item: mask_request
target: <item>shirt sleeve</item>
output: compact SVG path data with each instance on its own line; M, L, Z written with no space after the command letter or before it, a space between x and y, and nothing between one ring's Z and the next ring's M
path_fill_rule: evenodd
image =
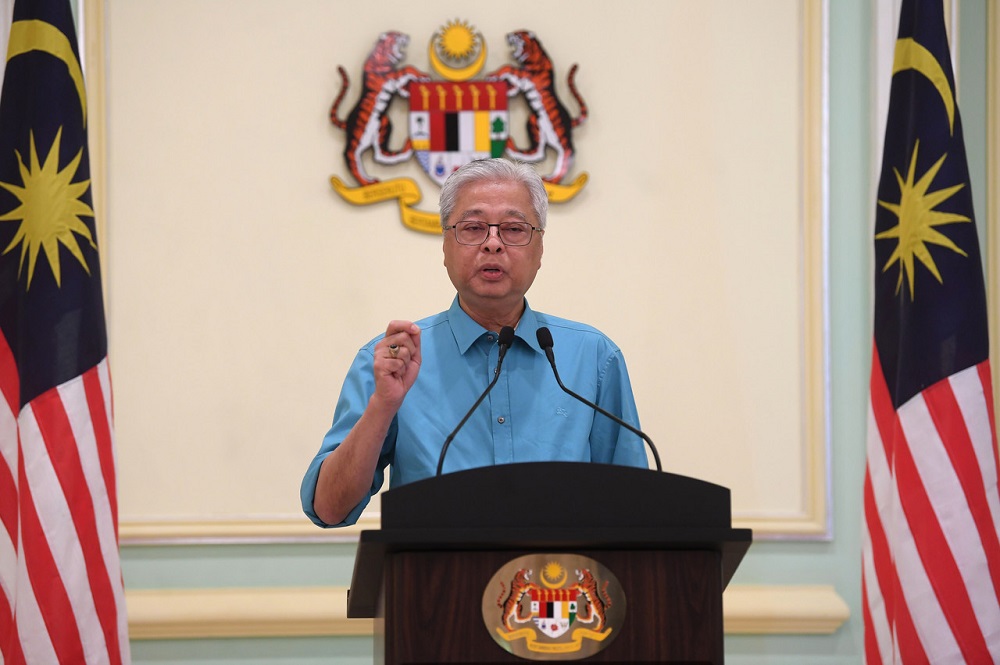
M645 446L641 438L608 418L597 414L592 427L590 441L593 461L645 468L649 467ZM615 347L611 350L601 371L598 384L597 405L616 416L640 430L639 418L625 361L619 349Z
M306 471L300 489L300 495L303 511L317 525L323 527L337 527L355 524L372 497L383 485L386 467L391 463L398 423L394 419L386 436L368 495L338 524L326 524L316 515L313 505L320 468L326 457L337 448L361 417L375 388L373 370L374 356L369 346L359 351L345 379L336 408L332 425L323 440L319 450Z

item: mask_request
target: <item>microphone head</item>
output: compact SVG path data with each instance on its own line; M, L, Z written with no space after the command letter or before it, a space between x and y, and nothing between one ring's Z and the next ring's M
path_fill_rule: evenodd
M509 326L504 326L499 332L498 342L501 347L509 347L514 340L515 332L513 328Z
M551 333L547 327L542 327L537 329L536 333L536 337L540 347L544 350L552 349L554 342Z

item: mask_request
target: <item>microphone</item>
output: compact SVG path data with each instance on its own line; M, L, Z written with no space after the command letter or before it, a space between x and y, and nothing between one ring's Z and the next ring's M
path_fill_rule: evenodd
M657 450L649 437L641 431L618 417L567 388L561 380L556 366L553 349L553 338L547 327L541 327L536 330L537 341L544 352L551 366L558 386L566 393L640 437L644 440L652 452L656 465L657 471L662 472L661 462Z
M498 343L499 348L498 361L494 374L494 378L444 442L437 467L436 475L440 477L446 453L452 441L458 432L489 393L498 381L502 364L506 354L514 339L514 328L505 325L499 332Z

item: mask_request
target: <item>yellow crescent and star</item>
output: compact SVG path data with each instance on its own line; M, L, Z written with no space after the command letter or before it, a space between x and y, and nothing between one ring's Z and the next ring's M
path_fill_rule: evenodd
M918 177L915 171L920 143L916 140L904 178L897 167L893 169L900 189L900 200L896 202L878 201L878 205L895 214L898 219L896 226L875 235L876 240L897 240L897 245L882 269L884 273L897 263L901 266L895 292L900 293L905 274L911 302L914 298L915 260L919 261L941 284L943 279L928 248L928 244L943 247L963 256L968 254L935 227L948 224L970 222L970 217L934 209L964 187L964 183L929 192L931 184L947 157L946 152L924 173ZM911 38L897 40L892 74L913 69L928 79L940 96L949 120L949 133L954 134L955 106L954 95L943 67L929 50Z
M553 561L546 564L543 569L540 580L544 586L550 589L554 589L562 587L567 579L568 573L566 569L557 562Z
M487 48L481 33L476 32L466 21L449 21L436 32L430 41L428 48L429 60L433 69L445 80L454 82L466 81L480 72L485 64L487 56ZM350 187L336 175L329 178L333 189L345 200L355 205L368 205L393 200L398 202L402 224L412 230L433 234L441 234L440 218L437 213L425 212L415 208L422 198L420 187L413 178L402 177L357 187ZM587 174L582 174L572 183L567 185L545 182L544 186L551 202L560 203L570 200L584 187L588 179Z
M27 289L30 285L36 270L39 252L43 250L57 285L61 285L59 245L63 245L89 275L90 271L77 239L79 235L96 250L96 244L88 226L81 220L81 216L94 216L93 208L81 199L91 185L89 180L72 182L83 156L83 146L62 170L58 167L62 130L60 126L45 156L40 157L33 130L29 136L29 153L27 161L16 151L22 184L0 182L0 187L10 192L20 201L20 205L0 215L0 222L21 222L14 236L2 253L7 254L20 245L19 275L23 272L27 258ZM83 123L86 127L87 108L82 70L68 37L52 24L37 20L23 20L12 23L7 58L8 64L17 57L32 52L41 52L52 56L65 64L79 98Z

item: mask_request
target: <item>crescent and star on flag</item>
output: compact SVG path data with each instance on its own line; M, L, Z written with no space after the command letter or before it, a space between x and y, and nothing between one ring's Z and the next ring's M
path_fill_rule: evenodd
M43 249L57 285L61 284L59 244L63 244L89 275L89 267L78 243L78 234L96 250L96 243L88 226L81 220L81 216L95 216L92 207L81 199L90 186L90 180L72 182L83 156L83 146L63 169L58 167L62 130L60 126L44 158L40 157L34 134L30 132L28 161L16 150L22 184L0 182L0 187L10 192L20 201L20 205L0 215L1 222L19 221L20 225L9 245L1 251L4 255L21 245L19 272L21 276L27 258L27 288L29 288L37 266L38 253ZM19 55L35 51L47 53L63 62L79 96L83 123L85 127L87 110L82 70L68 38L53 25L37 20L25 20L14 22L11 28L7 64Z
M896 215L899 221L896 226L875 235L876 240L897 239L897 246L882 269L884 273L897 262L901 265L896 290L898 295L906 275L911 302L914 298L915 259L920 261L939 282L943 284L943 279L926 245L931 244L947 248L962 256L968 254L935 227L953 223L971 222L967 216L934 209L964 187L964 183L928 192L934 179L947 157L947 153L943 154L925 173L917 177L916 166L920 144L918 139L914 145L905 178L897 168L893 168L900 190L900 200L896 202L878 201L879 205ZM897 40L894 59L893 74L912 69L926 77L939 93L948 115L950 132L954 133L955 100L945 72L931 52L911 38Z

